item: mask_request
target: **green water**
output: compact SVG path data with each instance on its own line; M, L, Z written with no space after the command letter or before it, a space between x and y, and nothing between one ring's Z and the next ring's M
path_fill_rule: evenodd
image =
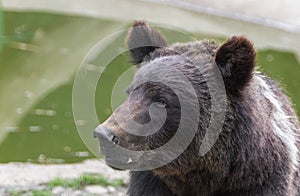
M0 120L0 162L22 161L59 163L68 162L77 162L87 158L95 157L89 151L81 140L76 129L75 123L85 123L83 122L74 122L72 107L72 88L75 75L80 63L90 48L96 43L110 33L128 26L115 21L39 13L27 13L5 12L3 16L6 42L0 55ZM258 51L257 65L261 65L261 69L274 78L282 82L284 87L296 105L298 115L300 110L300 96L299 85L300 65L293 53L270 50ZM99 121L105 120L111 113L111 104L110 95L113 87L120 74L131 66L128 62L128 56L125 52L112 61L99 80L96 93L96 108ZM186 41L185 37L173 32L166 32L170 42L178 41ZM93 64L101 64L101 59L95 58ZM198 38L211 37L210 35L194 35ZM86 130L92 137L92 130ZM121 100L126 97L122 95Z
M0 2L0 52L2 50L3 38L2 36L3 32L3 22L2 15L2 11L1 0Z

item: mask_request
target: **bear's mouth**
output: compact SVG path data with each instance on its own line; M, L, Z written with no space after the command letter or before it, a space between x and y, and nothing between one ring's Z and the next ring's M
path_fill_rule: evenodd
M138 161L133 161L131 157L123 156L113 156L113 157L109 155L105 155L105 161L106 165L107 165L113 169L118 170L131 170L135 168L136 168L139 163Z
M124 148L118 145L109 139L105 134L101 133L101 130L95 130L94 133L94 137L99 139L100 152L105 156L105 161L108 166L114 169L119 170L131 170L135 168L139 165L140 159L140 153L137 153L137 151L127 150Z
M124 169L120 168L113 166L115 165L111 163L114 162L114 159L110 157L105 156L105 161L106 165L115 170L122 171L124 171Z

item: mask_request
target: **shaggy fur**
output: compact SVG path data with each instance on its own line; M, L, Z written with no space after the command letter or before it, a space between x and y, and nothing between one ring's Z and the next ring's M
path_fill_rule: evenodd
M182 154L176 159L167 165L148 171L131 171L128 192L128 196L176 196L229 195L277 195L288 196L300 194L300 167L299 163L300 137L299 122L288 97L282 91L278 84L261 73L254 71L255 65L255 51L251 42L243 36L234 36L220 46L213 42L205 41L168 46L162 36L143 22L135 22L129 33L127 42L133 59L139 69L131 86L128 90L128 98L103 125L109 129L117 139L117 144L128 149L141 150L155 149L169 141L175 133L180 122L181 108L176 94L166 86L159 83L150 82L135 88L134 84L150 71L150 67L158 64L175 68L185 75L192 84L197 93L200 113L198 129L194 139ZM211 150L203 156L199 156L199 149L211 116L211 94L206 83L206 78L211 76L216 65L223 78L227 95L227 106L225 120L221 134ZM134 120L143 125L151 120L148 112L150 105L156 101L166 108L167 116L165 123L159 131L152 135L143 137L126 133L116 121L116 116L123 115L122 108L129 107ZM172 71L163 73L163 77L171 77ZM155 71L151 70L151 74L155 75ZM186 135L191 130L186 129ZM159 67L156 72L161 73Z

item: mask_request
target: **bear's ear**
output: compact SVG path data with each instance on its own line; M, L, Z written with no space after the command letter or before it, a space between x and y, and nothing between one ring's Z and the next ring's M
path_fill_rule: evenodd
M215 61L219 68L223 77L226 90L233 93L238 92L244 88L251 79L252 77L255 66L255 58L256 54L252 43L246 38L242 36L234 36L229 39L222 45L218 49L215 57Z
M163 47L167 46L167 42L159 32L149 27L145 22L141 21L135 21L132 25L131 29L129 31L127 39L127 46L130 52L132 60L133 63L138 64L142 62L145 56L149 55L152 52L157 48Z

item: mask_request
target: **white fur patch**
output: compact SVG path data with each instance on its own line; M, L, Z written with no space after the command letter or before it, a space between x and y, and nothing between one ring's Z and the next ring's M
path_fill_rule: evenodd
M272 113L271 120L274 133L278 136L285 145L287 148L289 154L290 162L291 160L292 177L297 170L298 170L299 164L298 149L296 144L298 140L298 137L296 132L297 128L293 123L291 123L290 119L296 117L289 116L285 113L282 107L282 103L280 101L276 96L269 85L266 82L263 75L260 75L259 73L254 75L254 81L256 81L262 91L263 95L267 99L272 103L274 107Z

